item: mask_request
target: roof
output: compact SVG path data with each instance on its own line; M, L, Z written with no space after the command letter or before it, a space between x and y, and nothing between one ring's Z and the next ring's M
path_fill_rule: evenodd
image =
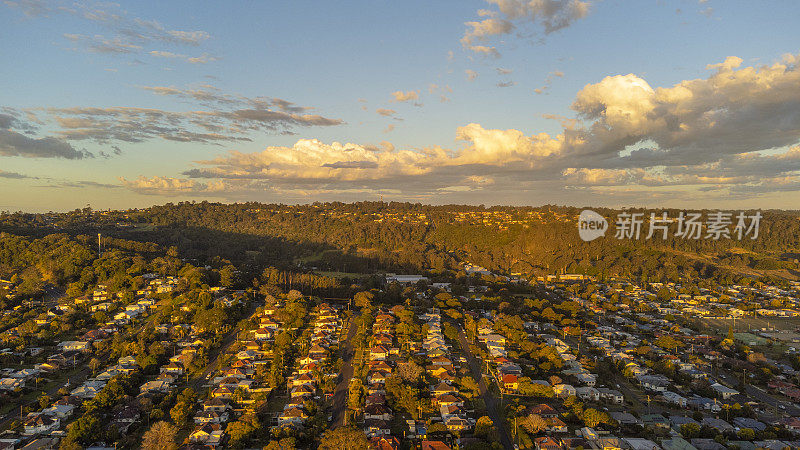
M421 441L421 450L451 450L451 448L442 441Z

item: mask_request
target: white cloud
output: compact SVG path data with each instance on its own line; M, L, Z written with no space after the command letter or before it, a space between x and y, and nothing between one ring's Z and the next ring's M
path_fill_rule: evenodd
M211 196L228 190L223 181L217 181L209 183L204 183L191 179L157 176L149 178L140 176L133 180L128 180L123 177L118 178L123 186L140 194L170 196L188 195L198 195Z
M397 102L406 102L415 101L419 100L419 90L414 90L410 91L396 91L391 94L393 98L392 101Z
M461 42L464 47L476 52L493 55L497 55L497 51L495 47L490 47L474 44L477 42L485 42L489 37L510 33L514 27L512 23L506 20L493 17L481 21L464 23L470 28L461 40Z
M196 56L194 57L183 54L175 53L167 51L154 51L156 50L148 52L152 56L162 58L176 59L184 61L193 64L204 64L218 60L219 59L206 53L205 53L200 56Z
M546 190L560 199L583 190L623 201L645 193L651 199L687 199L693 191L707 197L737 194L753 196L773 192L800 191L800 79L797 67L800 56L788 55L770 66L742 67L742 60L732 57L719 64L710 65L708 78L688 80L666 87L653 87L638 75L615 75L587 85L576 93L572 107L578 118L547 116L559 120L563 128L558 134L538 133L528 134L516 129L492 129L473 123L455 129L456 144L450 148L434 147L398 149L391 145L326 143L313 139L301 139L291 146L273 146L256 153L232 152L211 160L197 162L197 167L184 173L193 180L225 181L223 192L259 191L349 193L394 189L411 199L444 193L448 195L488 193L488 185L493 193Z
M387 117L391 117L395 115L396 111L391 109L383 108L378 108L377 110L376 108L376 113L382 116Z

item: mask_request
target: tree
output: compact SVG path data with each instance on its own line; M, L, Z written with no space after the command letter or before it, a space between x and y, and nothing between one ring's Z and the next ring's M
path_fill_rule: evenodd
M524 419L521 424L529 433L534 434L539 432L547 428L547 421L540 416L536 414L531 414Z
M51 400L48 394L44 392L40 395L40 396L38 400L39 402L40 408L44 409L50 406L50 402Z
M605 414L593 408L588 408L582 412L584 413L580 416L587 427L596 427L598 424L609 421L605 416Z
M254 433L260 429L260 424L257 417L253 414L246 414L236 421L229 424L226 428L226 432L230 438L229 445L234 448L243 448L248 444Z
M92 358L89 362L89 367L92 371L94 376L95 374L96 376L97 369L103 364L96 358Z
M685 439L689 439L694 438L699 436L700 432L700 425L696 423L686 423L681 426L681 434Z
M470 397L476 397L479 391L479 386L475 379L468 375L466 375L460 380L461 387L470 391Z
M657 295L658 300L662 301L662 302L670 300L672 298L673 294L671 290L665 286L663 286L658 290Z
M487 438L490 434L493 429L493 421L487 416L482 416L476 421L474 433L477 437Z
M366 450L370 448L366 435L359 429L347 427L341 427L331 431L328 431L322 435L320 442L319 450L338 450L342 449L355 450Z
M174 423L182 426L187 424L189 420L192 411L192 407L189 403L182 401L178 401L175 405L170 411L170 416Z
M441 433L445 433L447 432L447 428L443 423L439 422L434 422L436 423L433 423L428 427L427 432L429 435L434 434Z
M297 442L296 438L292 437L288 437L278 440L271 440L266 447L262 450L295 450L297 447Z
M408 361L410 362L403 363L398 366L398 372L401 378L405 381L413 384L419 382L420 378L424 372L424 368L413 361Z
M374 297L374 293L367 291L362 291L355 294L354 299L354 303L357 308L362 308L370 306Z
M150 429L143 435L142 450L176 450L177 446L175 442L175 438L178 431L176 427L164 421L159 421L152 425Z
M739 439L747 441L751 441L755 439L755 432L753 429L749 428L741 428L737 433L737 437L738 435Z
M76 421L69 425L68 430L67 437L71 442L87 444L97 439L101 434L101 424L95 414L87 412Z
M675 351L679 347L683 347L683 343L670 336L664 335L658 338L654 343L658 346L663 348L667 350Z

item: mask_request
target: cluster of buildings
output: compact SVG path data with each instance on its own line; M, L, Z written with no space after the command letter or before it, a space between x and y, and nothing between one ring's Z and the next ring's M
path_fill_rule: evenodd
M253 319L258 322L258 328L247 333L246 338L236 343L229 348L223 358L231 362L206 375L206 383L202 386L208 394L199 396L193 418L194 427L185 442L185 448L216 448L224 445L226 436L225 429L229 422L242 415L255 405L258 400L265 400L272 391L267 382L259 373L265 373L258 368L270 365L272 353L271 347L275 332L282 326L273 316L276 306L266 306L262 313L257 313Z
M441 421L451 432L463 432L474 428L475 421L466 414L464 399L453 384L455 378L454 374L456 369L454 363L450 358L451 354L450 347L446 342L441 327L441 316L437 309L422 315L422 319L427 324L428 330L423 345L430 363L427 369L429 374L436 384L430 388L434 404L439 410Z
M341 329L341 323L338 310L327 304L322 304L315 311L311 325L312 331L308 349L302 357L298 359L295 370L287 380L289 399L284 408L277 418L279 426L302 427L310 417L307 402L311 402L319 406L321 397L317 394L324 377L332 377L336 375L328 374L324 370L333 354L333 350L338 347L338 336Z
M385 382L388 377L392 376L400 351L395 345L395 325L396 319L393 313L387 310L378 310L375 314L375 320L372 326L366 380L366 397L363 410L363 430L369 439L377 442L381 441L390 444L396 439L391 435L391 422L394 417L394 412L388 404L386 398Z

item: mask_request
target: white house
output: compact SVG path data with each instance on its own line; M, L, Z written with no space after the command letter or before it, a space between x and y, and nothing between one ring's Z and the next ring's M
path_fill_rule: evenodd
M739 394L738 391L718 383L711 384L711 388L715 390L719 396L723 399L728 399L733 396Z
M583 400L588 401L599 401L600 397L600 392L593 387L589 386L582 386L577 388L576 389L576 393L577 397Z
M664 391L662 395L667 402L674 404L680 407L686 407L687 403L687 399L676 393L669 391Z
M594 387L596 383L596 376L592 374L588 373L579 373L574 376L578 379L578 381L584 384L589 387Z
M26 435L47 434L60 428L60 420L56 417L40 414L36 415L32 415L25 419L24 426L24 434Z
M567 398L571 396L576 396L576 388L571 385L567 384L558 384L553 386L554 394L555 392L556 397L561 398Z

